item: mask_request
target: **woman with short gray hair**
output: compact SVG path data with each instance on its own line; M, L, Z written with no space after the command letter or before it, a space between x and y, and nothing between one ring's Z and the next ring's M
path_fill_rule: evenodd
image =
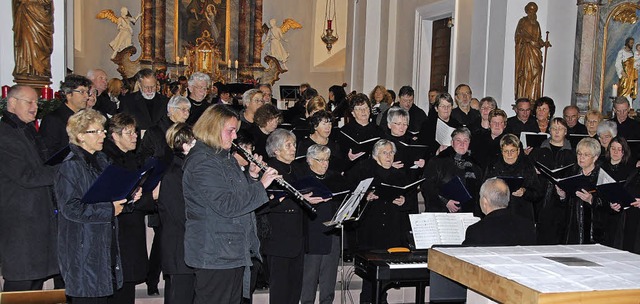
M599 123L597 129L598 140L601 146L601 154L607 149L612 139L617 136L617 125L614 121L606 120Z
M604 239L603 213L606 209L602 206L609 205L599 197L597 192L589 191L593 189L582 189L578 190L573 193L568 193L556 186L556 191L563 202L567 201L568 213L566 234L563 240L565 244L585 244L602 243ZM600 144L595 139L589 138L584 138L578 144L576 150L576 156L577 160L572 175L580 175L586 177L589 183L595 187L600 171L600 167L597 161L600 155Z

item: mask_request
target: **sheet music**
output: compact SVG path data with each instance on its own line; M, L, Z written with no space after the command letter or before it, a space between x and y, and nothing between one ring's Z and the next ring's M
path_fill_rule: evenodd
M362 180L347 200L343 202L339 209L331 220L331 221L323 223L326 226L331 226L339 224L348 219L351 218L357 207L362 198L370 186L374 178L366 178L368 179Z
M598 186L603 184L616 183L616 180L612 178L609 174L607 174L605 170L601 169L600 168L596 185Z
M416 249L426 249L430 248L435 244L460 244L464 241L466 228L480 220L471 213L424 213L420 214L409 214Z
M455 132L455 128L448 126L445 122L438 118L437 120L436 131L435 139L440 145L451 146L451 139L452 141L451 135L454 130Z

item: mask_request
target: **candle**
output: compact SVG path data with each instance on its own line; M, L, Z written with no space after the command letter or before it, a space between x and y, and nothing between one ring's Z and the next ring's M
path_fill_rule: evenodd
M181 60L180 56L176 56L175 61L176 64L180 64Z
M229 58L227 65L228 69L232 68L231 67L231 61Z
M328 19L327 22L327 29L331 30L332 28L332 20Z
M183 59L184 65L189 65L189 58L186 56L184 56L184 61Z
M42 98L46 100L51 100L53 96L53 90L46 85L41 90L41 92Z
M2 86L2 98L6 98L10 89L11 88L7 85L3 85L5 86Z
M235 60L235 69L238 69L238 60Z
M613 97L617 97L618 84L617 86L617 84L613 84L611 96Z

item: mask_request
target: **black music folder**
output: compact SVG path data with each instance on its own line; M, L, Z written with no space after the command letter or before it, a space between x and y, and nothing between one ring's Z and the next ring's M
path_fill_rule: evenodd
M450 181L441 186L440 195L448 199L457 201L461 204L465 204L473 198L462 182L459 176L454 176Z
M385 200L391 201L399 197L412 190L415 190L426 178L422 178L407 185L394 185L383 183L381 183L375 187L374 194L378 196L380 199Z
M567 195L574 196L576 191L584 190L588 192L592 192L596 190L596 185L592 182L590 177L581 174L577 174L572 176L558 179L554 178L550 178L551 182L561 188Z
M572 148L575 150L577 146L578 143L583 139L589 137L589 135L587 134L568 134L567 137L570 143Z
M340 142L345 145L345 150L351 149L353 154L356 154L362 152L371 153L374 145L381 137L375 137L362 141L358 141L343 131L340 131L340 133L345 140Z
M413 165L413 162L421 159L425 159L428 149L428 145L414 144L409 144L398 140L397 150L402 150L403 155L410 156L410 159L406 159L403 161L409 160L412 162L404 165L412 168L409 169L418 169L418 167Z
M149 175L140 183L142 186L142 193L152 192L161 181L167 168L167 166L165 163L154 157L151 157L142 167L141 171L147 171L151 170Z
M624 181L620 181L622 182L617 182L598 185L596 187L598 193L600 197L611 203L618 203L624 208L630 207L631 203L635 202L635 198L624 189Z
M502 180L508 185L510 192L513 192L517 191L523 186L524 182L524 177L514 176L498 176L495 178L498 178Z
M55 153L48 159L46 160L44 164L46 165L53 166L57 165L63 162L64 160L71 151L70 147L71 146L67 145L66 146Z
M96 180L82 198L81 201L87 203L110 202L125 199L130 199L137 189L147 178L153 169L142 171L131 171L115 165L109 165Z
M573 172L573 168L574 164L572 164L558 168L554 169L551 169L545 166L541 163L536 161L534 164L540 173L545 175L546 176L550 176L554 178L560 178L568 176L572 174Z
M536 148L540 146L546 139L550 137L550 135L549 134L540 132L541 133L527 132L521 132L520 136L520 140L523 148L532 147Z

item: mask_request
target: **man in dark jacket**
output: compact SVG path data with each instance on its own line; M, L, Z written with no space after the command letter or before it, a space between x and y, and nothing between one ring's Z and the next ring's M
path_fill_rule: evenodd
M493 178L484 182L480 189L480 199L479 201L482 211L486 216L480 221L468 227L463 245L493 245L504 246L527 245L534 245L536 241L535 229L533 222L510 212L505 208L509 205L510 195L510 190L506 183L501 179Z
M3 291L39 290L47 278L59 273L57 254L56 208L52 196L52 188L56 168L43 165L49 155L43 141L35 130L33 122L37 112L38 93L30 87L17 85L12 88L7 97L7 108L0 122L0 171L0 255L4 280Z
M108 79L105 71L100 69L92 69L87 72L87 78L92 81L92 87L97 90L96 99L96 103L92 108L102 113L106 117L110 117L116 114L117 109L117 105L111 99L107 91L107 84Z
M531 101L527 98L520 98L516 100L516 116L508 118L507 123L507 127L505 133L513 134L517 137L519 137L521 132L540 132L535 119L531 114Z
M66 102L60 105L57 109L45 116L42 120L39 132L42 136L49 151L53 154L67 146L69 141L66 129L67 122L70 116L87 106L87 102L89 98L90 90L92 82L84 76L71 74L66 77L60 88L66 96Z
M392 106L399 106L409 112L409 122L408 131L411 135L411 137L415 137L421 130L423 124L427 119L427 114L420 108L414 103L414 91L412 87L408 86L403 86L399 91L398 95L399 101ZM383 123L380 127L388 133L389 129L387 125ZM383 114L382 121L387 121L388 110Z
M163 95L157 93L157 81L155 73L150 69L142 69L136 76L140 91L126 95L121 101L120 112L133 115L139 129L145 131L152 126L157 124L167 113L167 98Z

